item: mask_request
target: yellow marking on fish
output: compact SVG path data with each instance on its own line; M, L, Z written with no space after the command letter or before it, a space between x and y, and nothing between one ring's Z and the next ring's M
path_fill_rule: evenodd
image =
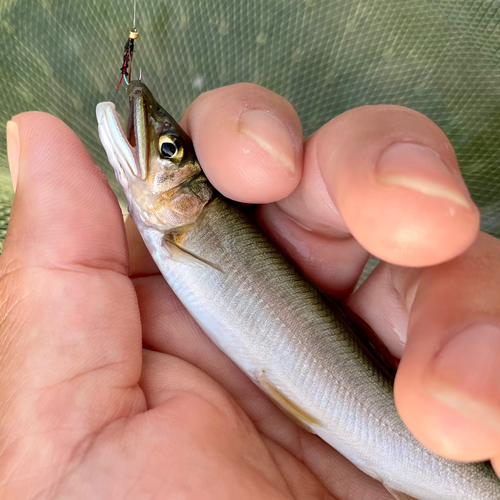
M181 232L183 233L173 233L169 234L168 239L169 241L173 243L178 247L182 247L186 238L187 234L186 232Z
M278 388L269 381L264 371L260 371L255 374L257 382L261 387L279 406L285 413L297 423L309 431L312 431L311 426L317 426L324 427L321 422L311 415L281 392Z

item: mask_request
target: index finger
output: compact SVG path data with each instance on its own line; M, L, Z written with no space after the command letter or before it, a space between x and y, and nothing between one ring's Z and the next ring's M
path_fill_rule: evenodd
M220 88L203 94L192 103L180 124L191 137L198 157L205 173L214 186L226 196L237 201L247 203L267 203L279 200L290 194L299 183L302 172L302 155L303 151L302 130L298 115L288 101L276 94L264 88L253 84L243 83Z

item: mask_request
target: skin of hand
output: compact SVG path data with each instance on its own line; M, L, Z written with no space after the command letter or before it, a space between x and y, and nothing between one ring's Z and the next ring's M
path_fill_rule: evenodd
M74 133L58 119L44 113L32 112L15 116L7 126L9 163L16 191L8 233L0 263L0 489L1 499L178 499L310 499L367 500L392 498L379 483L364 475L329 446L288 419L205 336L162 279L130 219L125 224L117 201L101 172ZM479 214L468 193L450 143L438 126L417 112L394 106L367 106L340 114L303 142L300 121L290 103L268 90L251 84L237 84L203 94L192 104L182 120L208 177L223 194L238 201L261 204L256 215L261 225L319 287L341 299L370 324L401 361L395 387L396 404L406 424L419 440L436 452L455 460L490 460L500 468L500 384L497 371L500 354L500 241L478 232ZM370 251L384 261L355 293L351 294Z

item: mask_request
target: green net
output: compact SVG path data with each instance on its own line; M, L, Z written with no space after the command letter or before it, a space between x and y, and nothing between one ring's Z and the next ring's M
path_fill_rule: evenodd
M306 136L344 110L365 104L392 103L411 107L431 117L448 135L456 151L465 180L482 214L482 229L500 237L500 37L500 0L445 0L439 1L353 0L137 0L137 26L140 34L134 58L134 73L141 67L144 81L173 116L180 118L191 101L203 91L236 82L247 81L263 85L287 98L298 110ZM133 1L0 0L0 73L1 77L0 116L3 121L24 110L45 110L61 118L77 132L120 196L97 135L94 112L97 101L115 100L118 110L126 111L125 90L114 96L121 65L123 47L132 24ZM5 234L12 194L6 158L4 127L0 131L0 238Z

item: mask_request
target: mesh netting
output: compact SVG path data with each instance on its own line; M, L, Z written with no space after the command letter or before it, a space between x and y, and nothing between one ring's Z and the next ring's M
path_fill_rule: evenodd
M172 115L179 118L191 101L201 92L230 83L247 81L266 86L291 101L302 119L305 134L309 134L336 115L352 107L376 103L394 103L417 109L436 121L450 137L472 196L481 209L483 229L500 237L500 37L500 0L445 0L439 1L353 0L138 0L137 25L140 34L134 60L135 73L141 65L143 80ZM0 0L0 72L1 78L0 117L4 122L18 112L35 109L47 111L61 118L75 130L107 175L116 193L118 188L97 137L94 109L97 102L114 99L119 110L126 112L125 90L114 96L126 37L132 23L132 1L104 0L73 1L63 0ZM12 196L5 150L4 127L0 131L0 236L4 235Z

